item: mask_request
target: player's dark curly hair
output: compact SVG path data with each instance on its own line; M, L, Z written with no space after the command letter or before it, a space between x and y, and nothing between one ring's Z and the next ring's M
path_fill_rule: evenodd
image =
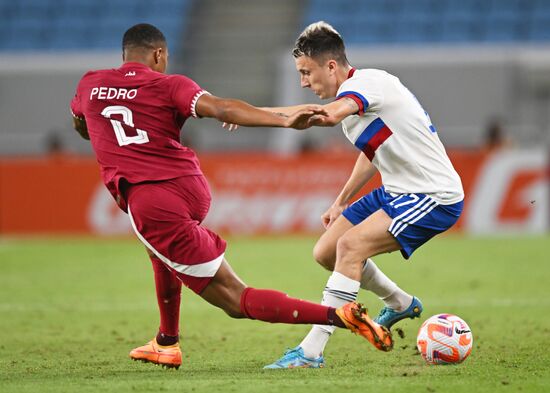
M126 31L123 37L122 46L123 51L127 49L140 48L156 48L160 46L166 46L166 38L160 30L151 24L142 23L133 26Z
M338 32L328 23L321 21L309 25L300 35L296 41L292 54L296 58L303 56L311 57L319 63L323 63L330 58L336 60L339 64L346 65L349 63L346 56L344 43L342 38Z

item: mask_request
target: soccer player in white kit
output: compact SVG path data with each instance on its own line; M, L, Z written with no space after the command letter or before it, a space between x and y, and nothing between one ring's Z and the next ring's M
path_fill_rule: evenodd
M337 98L324 106L329 116L315 116L312 120L317 126L333 126L340 123L347 138L361 151L349 179L332 205L321 217L326 230L314 247L313 256L324 267L333 271L324 291L322 304L337 307L356 299L359 288L370 290L384 301L385 306L374 321L388 328L402 319L419 317L422 310L421 301L402 290L380 270L370 258L379 254L400 250L404 258L408 259L415 250L434 236L450 228L458 219L462 211L464 194L460 178L451 163L428 115L414 95L395 76L378 69L354 69L347 60L343 40L337 31L326 22L317 22L307 27L298 38L293 52L302 87L309 88L322 99ZM312 329L298 346L286 352L283 357L264 368L318 368L324 366L323 350L335 328L329 326L314 325ZM353 197L376 172L380 172L383 185L348 206ZM300 106L268 109L276 112L291 113Z

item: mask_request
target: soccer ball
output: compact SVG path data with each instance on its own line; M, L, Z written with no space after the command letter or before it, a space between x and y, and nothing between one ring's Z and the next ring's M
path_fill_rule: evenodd
M473 337L470 329L464 320L455 315L449 314L439 314L431 317L422 324L419 330L417 338L417 347L423 358L430 364L451 364L460 363L466 359L471 352L473 343Z

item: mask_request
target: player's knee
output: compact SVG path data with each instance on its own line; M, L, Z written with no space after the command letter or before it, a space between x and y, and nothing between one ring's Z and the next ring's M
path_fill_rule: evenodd
M330 271L332 271L334 267L334 252L329 249L322 241L318 241L313 249L313 257L321 266Z
M349 256L353 256L357 253L358 249L357 241L353 237L349 236L342 236L337 243L337 253L339 257L339 260L347 262ZM358 258L349 258L351 261L355 261Z
M224 296L225 300L222 306L222 308L226 314L232 318L244 318L246 317L241 309L241 297L245 286L238 285L229 289Z
M239 301L235 302L231 302L226 305L223 309L224 311L229 317L238 319L246 317L241 310L240 303L240 298Z
M227 315L232 318L239 319L245 318L245 315L240 312L240 310L226 310L228 309L224 310Z

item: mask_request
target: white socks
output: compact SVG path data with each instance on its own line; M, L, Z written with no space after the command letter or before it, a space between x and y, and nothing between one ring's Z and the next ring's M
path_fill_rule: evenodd
M338 272L333 272L328 281L323 294L322 305L338 308L345 304L355 300L360 286L360 282L351 279ZM331 335L336 328L335 326L321 325L314 325L307 335L299 345L304 351L304 355L309 358L317 358L322 354L327 343Z
M384 301L385 305L399 312L403 311L411 305L412 301L412 296L408 294L401 289L381 271L371 259L367 259L364 266L360 282L351 279L338 272L333 272L328 281L323 294L322 304L331 307L337 308L349 302L356 300L359 287L375 293L378 297ZM304 355L309 358L315 359L321 356L328 341L331 335L335 330L336 326L320 325L314 325L310 331L299 345L304 351Z
M412 302L412 296L408 294L401 289L381 271L373 261L369 258L365 263L362 274L360 286L364 289L368 290L376 294L380 299L384 301L385 305L398 312L401 312L408 308Z

